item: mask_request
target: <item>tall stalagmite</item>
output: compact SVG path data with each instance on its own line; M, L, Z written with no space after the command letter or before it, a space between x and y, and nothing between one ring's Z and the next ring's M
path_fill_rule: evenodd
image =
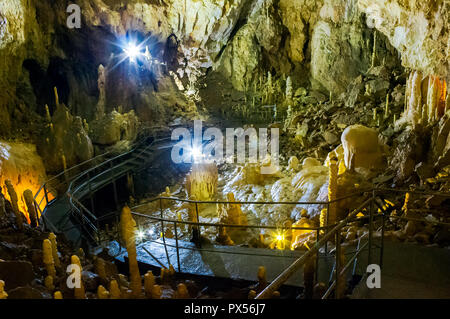
M142 284L137 261L137 257L135 239L136 223L132 216L131 211L129 207L125 206L122 210L121 219L121 223L122 237L126 244L126 248L128 253L129 266L130 276L130 288L131 288L133 297L138 298L141 296L142 290Z

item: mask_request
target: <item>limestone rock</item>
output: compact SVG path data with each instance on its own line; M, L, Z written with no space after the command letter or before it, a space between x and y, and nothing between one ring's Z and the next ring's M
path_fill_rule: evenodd
M35 276L31 262L23 261L4 261L0 263L0 278L5 281L5 289L8 291L15 288L25 286L29 284L34 280Z
M360 125L354 125L345 129L341 138L344 151L345 166L350 170L358 169L358 168L366 170L375 170L383 168L384 152L384 146L379 142L377 131Z
M138 123L138 119L133 111L126 114L121 114L115 111L113 111L94 123L92 126L92 137L93 143L103 145L111 145L115 144L120 141L125 140L132 141L136 138L137 134Z

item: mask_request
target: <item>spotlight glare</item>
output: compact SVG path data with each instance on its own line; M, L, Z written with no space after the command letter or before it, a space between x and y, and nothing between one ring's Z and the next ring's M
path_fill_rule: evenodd
M139 47L134 44L135 43L129 42L131 43L128 43L126 48L124 48L124 51L126 55L132 63L136 62L137 57L140 55L140 51Z
M138 231L137 233L137 237L140 241L141 240L145 237L145 233L142 231Z

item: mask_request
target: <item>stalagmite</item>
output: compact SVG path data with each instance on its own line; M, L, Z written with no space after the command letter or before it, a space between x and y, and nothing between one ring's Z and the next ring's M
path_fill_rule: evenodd
M7 299L8 295L4 290L5 282L2 280L0 280L0 299Z
M46 119L50 124L51 120L51 116L50 114L48 105L46 103L45 107L46 113Z
M56 278L56 273L55 264L53 259L52 246L51 241L47 239L43 241L43 262L45 265L47 272L48 276L53 276L51 277Z
M327 212L328 212L326 208L325 208L321 210L320 217L320 227L323 228L323 227L327 226ZM327 231L323 230L320 230L320 234L323 234Z
M84 284L82 280L80 278L80 286L74 288L74 297L77 299L86 299ZM71 263L78 266L80 270L80 275L82 272L82 267L81 262L78 256L76 255L72 255L71 258Z
M58 253L56 236L54 233L50 233L48 238L50 241L52 245L52 254L54 263L57 269L61 267L61 265Z
M147 298L152 298L152 295L153 287L155 284L155 278L152 272L150 271L144 275L144 287L145 293Z
M54 284L54 280L52 276L47 276L44 281L45 287L50 291L54 291L55 287Z
M3 197L2 193L2 189L0 185L0 221L5 220L6 222L8 221L8 217L6 211L4 195Z
M54 90L55 104L57 108L59 105L59 97L57 88L55 85Z
M57 300L61 300L63 299L63 295L62 295L61 291L56 291L53 296L54 299Z
M112 280L110 283L110 299L120 299L121 297L121 292L119 288L119 286L116 280Z
M109 299L110 295L110 293L101 285L99 285L97 291L97 295L98 299Z
M307 241L309 237L308 235L312 234L312 230L306 230L293 229L292 232L292 236L293 240L291 245L291 249L293 250L297 248L302 247ZM301 217L301 219L293 224L292 227L294 228L298 227L299 228L313 228L314 225L313 225L312 221L308 219L308 215L306 210L302 210Z
M385 112L385 113L384 117L387 118L388 118L389 114L389 94L387 94L386 97Z
M266 288L267 286L266 272L266 268L264 266L260 266L258 269L257 277L258 279L258 287L257 291L260 292Z
M220 226L219 228L218 235L216 239L217 242L223 245L229 246L233 246L234 244L233 240L230 237L227 233L226 231L226 227Z
M207 201L213 199L217 192L218 178L218 174L217 165L214 163L197 163L192 165L192 170L186 178L186 188L189 196L195 196L197 200L202 201Z
M328 221L328 225L334 225L337 221L337 203L332 201L334 201L337 199L338 177L338 170L337 159L338 158L334 157L330 159L329 174L328 197L328 201L330 202L329 206Z
M297 157L295 156L293 156L289 159L288 164L288 170L291 170L295 172L298 171L299 167L299 161Z
M96 272L99 276L99 277L105 281L107 280L107 278L105 266L105 261L101 258L96 258L95 263L95 268Z
M137 298L141 296L142 289L142 285L137 260L137 256L135 242L136 223L133 218L129 207L125 206L122 210L121 219L121 223L122 237L126 244L126 248L128 253L129 266L130 276L130 287L132 291L134 297Z
M105 90L106 82L106 74L104 66L101 63L98 68L98 79L97 83L99 94L99 98L98 102L96 106L95 115L95 119L99 119L103 117L105 112L106 94Z
M379 170L383 168L384 164L384 150L385 146L379 141L378 132L374 129L359 125L353 125L346 128L342 134L341 139L344 151L344 159L346 168L350 171L353 171L358 169L364 172L368 172L372 170Z
M23 216L19 209L18 204L18 199L17 194L10 180L6 180L5 183L8 193L10 197L10 201L16 218L16 223L19 229L19 230L23 230Z
M290 76L288 76L286 82L286 99L287 101L291 101L293 97L293 89L292 80Z
M218 206L218 215L221 220L224 224L241 225L247 225L247 218L243 212L242 213L241 205L235 204L236 200L233 193L227 193L227 201L230 202L222 206Z
M38 225L38 218L36 208L34 203L34 199L33 194L31 190L28 189L24 191L23 196L27 207L28 213L32 227L37 227Z
M177 290L176 295L177 299L190 299L190 296L187 288L185 284L181 283L177 285Z
M152 299L161 299L162 293L162 287L159 285L154 285L152 289Z

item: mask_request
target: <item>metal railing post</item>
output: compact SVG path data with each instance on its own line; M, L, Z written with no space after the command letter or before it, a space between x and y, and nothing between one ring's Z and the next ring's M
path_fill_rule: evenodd
M380 268L384 267L383 266L383 262L384 246L384 241L385 223L385 212L383 212L382 217L382 222L381 239L380 256Z
M112 182L113 186L114 198L116 206L116 209L119 210L120 208L117 191L117 186L116 184L114 171L113 167L113 162L111 159L110 164L110 165L112 176Z
M341 241L340 234L340 229L336 230L335 239L336 243L335 258L335 299L340 299L339 286L341 266L340 263L341 248L340 239Z
M372 252L373 228L373 217L374 205L375 191L373 191L372 194L372 198L370 202L369 221L369 225L368 252L368 264L369 266L372 262Z
M196 227L198 236L197 241L198 246L201 248L201 228L198 224ZM198 202L195 203L196 209L196 213L197 223L199 223L200 222L199 217L199 215Z
M329 230L328 225L330 206L330 203L328 201L327 205L327 209L325 225L326 227L325 232L326 234ZM325 255L329 254L328 253L328 240L325 244Z
M319 256L320 252L318 249L316 256L316 264L315 269L316 267L315 276L315 284L319 283L318 282L319 264ZM316 241L316 245L317 247L319 242L320 236L320 230L317 230Z
M48 204L49 203L48 198L46 183L44 183L43 188L46 201L46 206L45 204L44 211L47 206Z
M174 221L174 228L175 234L176 248L177 258L178 272L181 273L181 267L179 251L178 231L177 228L177 221Z
M169 267L171 264L168 252L165 235L164 229L164 225L163 218L164 218L163 211L162 199L160 197L160 205L161 223L161 233L165 250L166 256L168 263Z
M88 178L88 185L90 201L92 213L95 215L95 205L93 197L91 182L90 174L89 170L87 174Z

